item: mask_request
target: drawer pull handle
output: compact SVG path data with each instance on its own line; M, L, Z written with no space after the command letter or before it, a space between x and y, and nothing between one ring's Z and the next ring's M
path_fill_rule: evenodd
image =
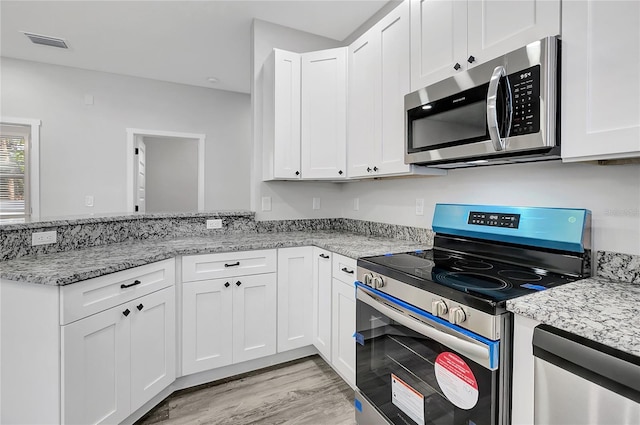
M136 280L131 284L121 284L121 289L124 289L128 288L141 284L141 281L137 280Z
M140 312L144 307L143 304L142 303L140 304L136 307Z
M237 284L235 285L239 287L241 284L240 280L239 282L238 280L235 284Z
M223 285L227 288L231 285L229 284L231 283L227 282Z
M321 258L328 259L330 258L329 255L321 254L319 255Z
M230 267L239 266L240 264L239 260L238 262L229 264L225 263L224 267Z
M130 310L129 309L125 309L127 310L124 310L122 314L126 317L130 314Z
M350 270L345 267L344 266L341 270L346 273L351 274L355 273L354 272L354 270Z

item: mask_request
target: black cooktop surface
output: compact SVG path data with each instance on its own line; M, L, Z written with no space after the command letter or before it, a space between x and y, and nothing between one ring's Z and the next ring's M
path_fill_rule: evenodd
M385 255L361 258L358 265L370 269L366 262L376 265L374 269L378 273L418 287L424 281L425 290L433 290L434 285L441 285L480 298L500 303L504 301L574 281L579 278L559 274L540 269L521 266L473 256L434 249L430 250Z

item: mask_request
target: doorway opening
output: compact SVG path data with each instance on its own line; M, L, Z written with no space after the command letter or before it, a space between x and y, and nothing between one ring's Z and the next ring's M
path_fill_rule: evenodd
M127 211L132 213L157 212L204 212L204 148L205 134L184 133L156 130L146 130L127 128Z

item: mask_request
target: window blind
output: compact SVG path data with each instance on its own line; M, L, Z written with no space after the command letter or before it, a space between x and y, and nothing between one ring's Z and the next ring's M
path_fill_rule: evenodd
M14 218L25 217L29 215L28 194L28 136L14 131L7 132L4 125L0 137L0 218Z

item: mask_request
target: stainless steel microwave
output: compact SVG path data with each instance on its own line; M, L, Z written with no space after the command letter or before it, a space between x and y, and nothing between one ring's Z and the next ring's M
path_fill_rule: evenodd
M405 96L405 162L409 164L420 164L443 168L453 168L555 159L560 158L559 132L559 40L555 37L548 37L412 93Z

